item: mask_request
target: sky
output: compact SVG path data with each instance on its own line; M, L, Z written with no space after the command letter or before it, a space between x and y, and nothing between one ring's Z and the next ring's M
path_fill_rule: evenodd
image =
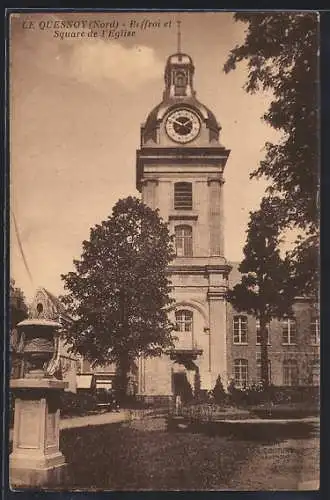
M10 251L11 275L30 301L38 287L44 287L56 295L63 293L63 284L60 275L73 270L73 259L80 258L83 240L89 238L90 228L107 217L118 199L130 195L140 196L135 187L135 160L140 138L140 127L153 107L161 101L164 84L164 70L167 57L176 51L177 38L176 13L167 12L119 13L55 13L15 14L11 16L9 49L10 59L9 79L10 133L10 207L15 216L22 246L31 274L31 280L24 265L12 217ZM242 64L229 74L223 73L223 66L231 49L244 40L245 25L235 22L232 13L203 13L181 13L182 50L192 56L195 66L194 86L199 100L213 111L222 127L220 142L231 151L225 170L224 201L225 223L225 257L231 261L241 261L250 211L257 208L266 186L265 181L250 180L249 175L263 158L265 142L279 140L275 132L261 120L271 97L262 93L248 95L243 88L247 75L246 65ZM101 23L118 23L118 30L127 30L135 23L135 36L114 38L102 37ZM56 21L80 21L80 27L60 30L56 28ZM60 32L75 33L76 37L60 38ZM89 22L98 36L88 37ZM83 39L78 33L86 33Z

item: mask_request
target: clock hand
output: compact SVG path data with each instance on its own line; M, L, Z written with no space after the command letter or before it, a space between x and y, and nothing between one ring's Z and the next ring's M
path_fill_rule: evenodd
M179 121L173 118L172 118L169 120L173 123L175 123L180 126L183 126L182 122Z
M184 122L179 121L173 118L172 117L172 121L179 125L183 127L186 127L190 122L191 124L191 119L189 118Z

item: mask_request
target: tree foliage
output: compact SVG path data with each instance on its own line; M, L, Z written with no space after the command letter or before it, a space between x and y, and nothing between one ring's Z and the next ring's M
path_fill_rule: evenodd
M260 163L259 168L252 173L252 177L264 176L271 181L270 192L283 193L283 206L287 210L283 211L284 223L291 223L302 228L312 230L318 226L317 191L319 179L318 100L318 18L316 13L282 13L235 13L235 19L248 24L245 40L243 44L234 48L231 52L224 68L227 73L235 68L237 63L246 60L248 65L248 76L245 88L250 94L260 90L272 92L273 98L269 108L263 118L273 128L283 132L283 137L279 144L266 143L266 158Z
M227 395L224 388L220 375L218 375L215 385L212 391L212 395L216 403L221 404L225 403L227 398Z
M15 280L11 279L10 282L9 296L10 308L10 328L11 330L20 322L27 318L28 314L28 308L25 302L24 292L20 288L15 286Z
M259 210L250 213L250 219L247 232L247 240L243 250L245 256L238 269L242 273L241 282L228 292L228 299L237 311L253 315L260 320L261 354L261 376L264 386L269 386L267 343L268 345L267 324L274 318L281 318L285 315L292 315L292 306L297 290L291 260L288 256L281 258L279 247L281 232L278 223L282 208L282 202L278 197L271 198L264 197Z
M9 304L10 308L9 319L9 340L10 350L14 353L19 349L18 341L19 341L17 332L16 325L28 317L28 308L26 304L24 294L21 288L15 286L15 280L10 278L9 297ZM14 355L10 360L14 367L17 362Z
M315 303L319 303L319 289L320 277L319 272L320 266L319 243L319 235L316 233L310 235L306 238L299 236L296 242L296 247L288 255L291 260L293 272L293 277L298 292L304 296L310 297Z
M263 118L271 127L281 132L281 139L277 144L266 142L266 157L251 174L251 178L264 176L270 183L267 193L280 197L282 207L278 223L283 229L293 227L304 231L304 237L300 238L291 257L297 264L296 272L300 274L301 292L311 288L312 282L316 285L312 293L317 293L318 271L318 249L319 209L318 202L319 180L319 148L318 109L319 105L318 84L318 45L319 41L318 14L313 12L297 12L249 13L239 12L234 15L236 21L241 21L247 25L246 34L244 42L232 49L224 66L225 73L234 70L237 64L243 61L247 63L248 73L245 89L250 93L260 91L271 91L273 97L269 107ZM315 279L310 279L313 272ZM308 266L315 265L313 269Z
M80 259L74 261L75 271L61 276L69 293L62 298L73 321L69 328L67 340L72 346L73 351L79 353L92 362L100 364L116 362L122 391L126 389L128 372L137 356L157 356L165 349L173 345L172 336L173 325L169 322L166 309L171 304L170 293L171 289L166 272L166 267L174 256L172 241L166 224L160 218L157 211L151 209L135 198L130 197L117 201L111 216L90 230L90 241L83 241L83 252Z

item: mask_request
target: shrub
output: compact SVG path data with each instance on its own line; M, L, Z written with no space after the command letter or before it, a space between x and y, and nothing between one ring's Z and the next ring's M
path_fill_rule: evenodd
M294 387L296 386L286 387L284 386L280 387L270 386L271 398L272 402L277 403L301 403L319 405L319 387L313 386L302 386Z
M286 387L270 386L266 389L263 388L262 384L253 384L242 389L234 386L236 385L232 382L228 388L228 395L230 403L240 406L254 406L265 403L280 404L301 404L317 406L319 403L319 388L311 386L301 387Z
M63 392L60 397L60 401L61 415L65 415L69 416L74 415L83 415L91 411L95 411L97 408L97 401L96 397L93 393L85 391L87 392L80 392L76 393L68 392Z
M227 402L228 397L224 389L222 381L220 376L219 374L216 381L215 386L211 394L212 394L215 403L220 404Z
M199 370L196 370L195 373L195 386L194 397L195 399L199 399L201 395L201 379L200 375Z
M121 404L122 409L123 408L138 409L147 409L152 408L153 404L150 402L144 400L133 395L130 396L126 396L128 397L124 400L126 401Z

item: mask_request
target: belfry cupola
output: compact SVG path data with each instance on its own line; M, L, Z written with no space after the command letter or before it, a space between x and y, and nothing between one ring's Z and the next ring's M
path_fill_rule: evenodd
M177 21L178 30L177 35L177 52L168 58L165 69L165 90L163 96L164 99L180 97L191 97L195 95L193 88L193 83L194 67L192 59L189 55L182 53L181 48L181 21Z
M181 39L180 22L178 20L177 51L168 57L165 67L163 98L161 102L152 109L141 128L141 147L176 147L180 146L184 148L191 147L218 147L221 127L212 111L197 99L193 81L195 68L192 58L187 54L181 51Z
M179 52L172 55L168 58L165 69L165 88L163 96L164 99L172 98L193 97L195 96L195 92L193 89L193 83L194 67L192 59L189 55Z

